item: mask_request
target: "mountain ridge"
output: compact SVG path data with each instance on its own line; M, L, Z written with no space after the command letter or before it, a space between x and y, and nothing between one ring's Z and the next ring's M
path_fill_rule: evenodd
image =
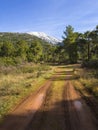
M50 36L43 32L27 32L27 34L38 37L38 38L42 38L41 39L46 41L50 43L57 44L62 42L62 41L52 36Z

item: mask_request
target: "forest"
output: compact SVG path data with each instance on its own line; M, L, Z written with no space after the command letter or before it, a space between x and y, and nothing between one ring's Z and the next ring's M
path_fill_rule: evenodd
M32 62L36 63L44 61L47 62L52 60L52 55L53 51L52 51L54 47L53 45L36 37L32 36L28 34L22 33L24 34L20 33L0 33L0 64L5 65L15 65L20 64L26 62Z
M59 64L64 63L64 64L69 63L74 63L81 62L82 65L85 66L93 68L97 68L98 66L98 26L96 26L94 30L90 31L86 31L85 33L74 32L74 28L70 25L67 25L63 34L62 38L62 43L56 44L49 43L34 36L24 33L0 33L0 65L7 65L5 66L11 65L15 65L20 64L24 62L43 63L55 63Z

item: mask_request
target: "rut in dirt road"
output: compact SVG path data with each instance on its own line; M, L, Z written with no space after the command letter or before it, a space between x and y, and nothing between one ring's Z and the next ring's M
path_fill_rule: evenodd
M74 88L71 82L69 81L68 81L65 86L64 96L65 102L65 107L66 117L67 115L66 120L66 122L67 130L97 130L97 126L96 122L97 122L93 114L90 109L85 102L81 97L79 94Z
M8 115L7 116L4 121L2 125L0 125L0 130L25 130L27 126L33 117L36 111L39 109L43 102L45 98L47 92L52 83L52 80L50 80L47 82L41 87L40 88L36 93L31 95L25 100L17 107L16 108L15 110Z

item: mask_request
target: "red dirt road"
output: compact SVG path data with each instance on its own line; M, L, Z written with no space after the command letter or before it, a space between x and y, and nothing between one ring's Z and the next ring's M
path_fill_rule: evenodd
M43 107L38 112L35 116L34 118L29 125L26 130L97 130L97 124L98 122L94 116L90 109L80 95L74 88L71 82L72 81L65 81L64 92L63 90L62 96L62 100L57 97L56 98L57 100L52 99L53 95L52 94L52 98L50 95L50 98L46 98L46 102L45 103ZM51 100L51 102L47 101L47 100ZM48 106L48 110L47 108ZM58 92L59 94L59 91Z
M58 69L57 76L56 76L48 81L35 93L31 95L24 101L11 113L7 116L2 125L0 125L0 130L97 130L98 122L98 121L95 117L90 108L86 103L85 101L77 91L72 84L70 80L71 79L72 81L73 77L73 72L71 71L63 71ZM52 83L56 83L58 87L60 82L64 82L66 84L63 86L62 93L61 91L62 98L56 97L55 100L53 99L56 95L55 91L51 97L51 95ZM60 91L58 90L57 92L59 96ZM49 107L49 109L44 109L47 107ZM47 97L49 96L50 98Z

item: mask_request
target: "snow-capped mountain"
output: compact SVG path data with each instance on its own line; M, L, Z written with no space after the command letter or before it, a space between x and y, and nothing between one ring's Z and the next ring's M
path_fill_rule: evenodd
M50 36L49 36L43 32L28 32L28 34L35 36L42 39L43 40L44 40L50 43L56 44L61 42L62 41L54 37Z

